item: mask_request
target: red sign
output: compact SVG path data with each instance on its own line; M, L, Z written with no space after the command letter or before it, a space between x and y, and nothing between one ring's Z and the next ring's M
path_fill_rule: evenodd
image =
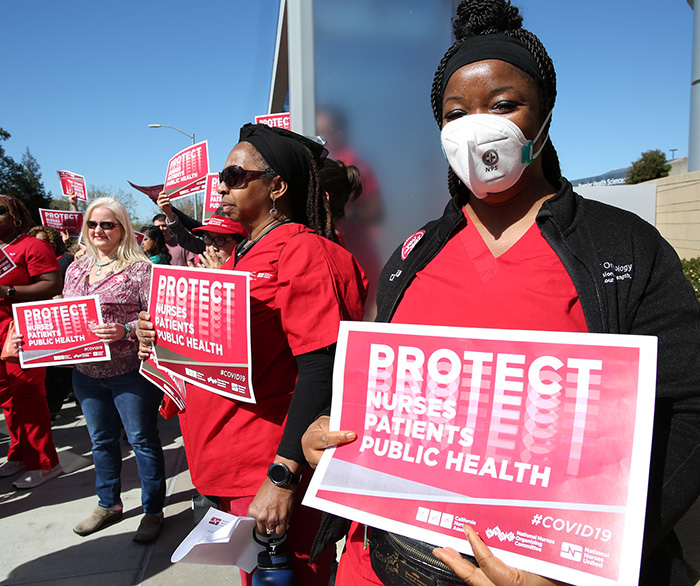
M75 194L78 200L87 201L87 188L85 178L81 175L67 171L57 171L60 183L62 194L66 197L71 194Z
M279 127L287 130L291 130L290 112L281 113L255 116L255 124L265 124L271 127Z
M204 223L215 214L221 204L221 194L218 193L218 186L219 184L218 173L209 173L206 178L205 193L203 212Z
M158 366L169 371L173 375L212 392L244 402L255 403L250 374L249 273L157 265L153 265L149 309L157 334L155 352Z
M91 328L103 322L97 295L66 299L53 300L15 304L13 308L16 330L24 336L20 357L20 365L25 368L110 360L110 347L92 332Z
M0 277L8 273L16 267L16 265L12 259L8 256L4 249L0 249Z
M134 234L136 242L139 247L141 246L145 236L142 232L134 231Z
M44 209L40 208L39 210L41 221L43 226L54 228L60 231L68 231L70 236L80 236L83 220L84 212Z
M465 524L473 525L487 545L508 564L572 584L637 584L642 543L655 393L656 337L476 329L342 322L336 356L331 429L357 431L358 439L325 455L312 480L305 504L374 526L463 551L470 551L462 529Z
M184 381L176 377L171 376L168 371L159 367L155 354L152 353L147 360L141 361L139 373L160 389L173 400L179 410L185 409L186 401L186 389Z
M203 190L203 184L209 171L209 166L207 140L184 149L171 158L168 164L164 186L164 191L171 196L171 200ZM198 183L202 184L195 188L191 186Z

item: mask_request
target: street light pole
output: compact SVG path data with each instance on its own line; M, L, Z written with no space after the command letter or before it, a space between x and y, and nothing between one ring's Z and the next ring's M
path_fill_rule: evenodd
M148 127L151 128L169 128L177 131L183 134L188 137L192 139L192 145L196 144L195 143L195 133L189 134L178 128L173 126L160 124L149 124ZM199 221L198 214L198 200L196 192L194 195L194 219Z
M195 134L189 134L176 127L168 125L156 124L149 124L148 127L151 128L160 128L164 127L166 128L170 128L179 132L190 138L191 138L193 146L195 143Z

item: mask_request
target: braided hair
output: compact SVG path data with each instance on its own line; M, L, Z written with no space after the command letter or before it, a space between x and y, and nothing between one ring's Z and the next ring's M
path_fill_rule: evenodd
M435 73L430 98L434 116L439 126L442 122L443 84L446 67L448 62L466 40L480 35L501 34L517 39L530 53L536 62L540 75L540 79L535 79L523 72L527 76L536 84L540 98L541 112L547 112L553 108L556 98L556 75L553 63L546 50L537 36L522 27L523 20L518 8L512 5L510 0L462 0L457 9L456 16L452 22L455 41L444 55ZM556 185L562 175L557 154L551 140L547 140L541 154L544 175L549 182ZM450 168L448 172L448 188L452 195L469 195L469 190Z
M292 220L308 227L318 234L334 242L339 243L335 229L331 207L322 185L318 166L314 157L310 150L304 147L309 153L309 160L310 164L308 186L305 197L293 196L292 190L288 190L292 214ZM253 149L252 154L263 173L262 178L271 179L279 174L272 168L259 151Z

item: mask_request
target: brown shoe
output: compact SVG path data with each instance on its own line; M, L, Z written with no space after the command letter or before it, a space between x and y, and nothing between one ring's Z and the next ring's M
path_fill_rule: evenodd
M164 517L162 512L157 514L145 514L141 521L138 529L132 539L135 542L145 544L151 543L156 540L162 528Z
M113 510L96 507L90 516L74 527L73 530L77 535L86 536L92 534L108 524L116 523L122 519L123 513L123 509Z

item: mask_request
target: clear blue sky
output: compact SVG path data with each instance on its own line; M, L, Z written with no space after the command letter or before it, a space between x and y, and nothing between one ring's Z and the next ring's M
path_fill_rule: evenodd
M266 110L277 14L277 0L201 0L196 3L179 0L123 0L119 2L26 0L0 3L2 80L0 95L0 126L13 135L3 146L17 161L28 146L40 164L46 188L58 195L57 169L66 169L85 175L89 184L117 187L129 191L127 180L146 185L162 182L168 158L189 144L188 138L170 129L148 129L148 123L170 124L209 142L211 169L218 170L237 138L238 127ZM515 0L525 16L525 25L541 38L555 62L560 84L552 134L566 175L573 180L625 166L649 149L676 150L676 157L687 156L693 12L685 0ZM144 202L143 217L149 216L154 209Z

